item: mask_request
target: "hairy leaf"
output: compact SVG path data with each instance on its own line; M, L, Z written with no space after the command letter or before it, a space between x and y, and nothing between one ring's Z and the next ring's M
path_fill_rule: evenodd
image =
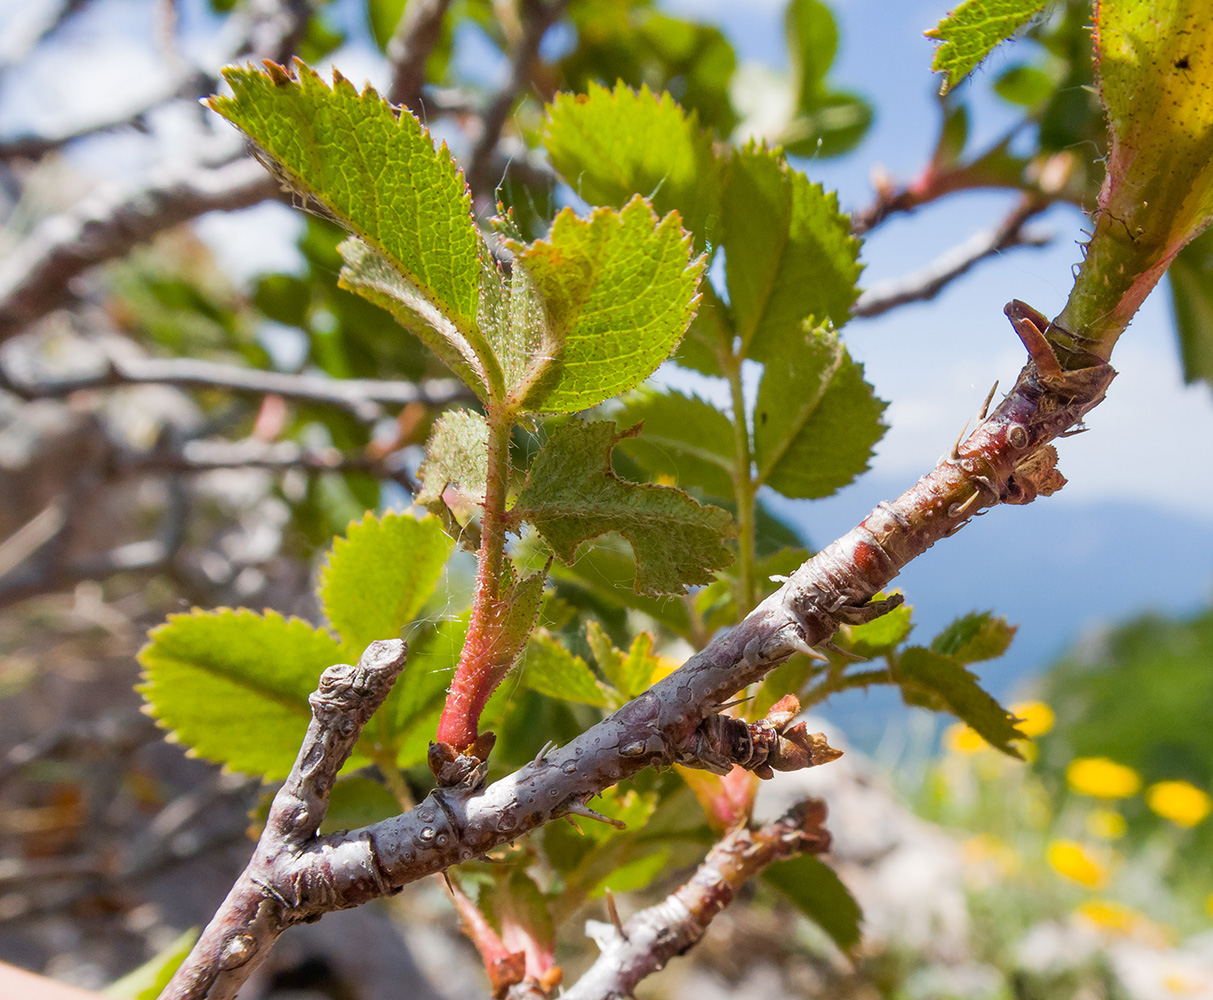
M156 720L199 755L237 770L276 781L287 777L311 715L308 699L324 669L345 659L342 649L330 635L296 618L286 619L272 611L262 616L246 610L221 609L215 612L195 612L170 616L167 622L152 631L138 658L145 674L139 688Z
M1006 620L987 611L970 613L956 619L931 642L931 649L964 664L997 658L1005 653L1018 628L1008 624Z
M320 575L318 592L325 615L341 637L343 655L353 663L372 640L398 638L406 625L414 619L436 586L454 544L435 517L419 519L389 511L380 518L369 512L361 522L351 523L345 539L337 538Z
M656 97L646 86L635 92L619 82L612 91L591 82L585 94L558 94L549 108L543 141L556 169L589 204L623 207L635 193L649 198L659 215L677 210L700 247L710 236L710 224L717 211L719 195L719 168L713 153L710 133L699 127L696 113L685 113L668 93Z
M1213 387L1213 230L1207 230L1178 254L1168 271L1176 326L1181 350L1185 381L1189 383L1202 380Z
M762 878L788 897L807 917L820 926L842 950L850 950L859 943L863 915L858 903L832 869L816 857L809 855L773 863L763 873Z
M1012 743L1026 737L1015 727L1011 714L978 685L977 678L955 659L923 647L909 647L899 657L896 671L898 681L911 697L920 693L939 700L955 715L977 732L992 746L1012 756L1022 756Z
M514 244L515 266L525 267L545 301L553 349L541 370L533 373L521 408L534 412L568 412L588 408L637 385L666 359L685 332L693 314L702 259L690 259L690 244L674 212L658 220L648 203L637 196L620 211L599 208L586 220L566 209L557 216L548 239L526 246Z
M436 150L430 137L412 114L393 108L369 87L361 93L337 73L331 88L313 71L299 62L297 82L280 67L270 65L267 73L246 66L223 71L233 95L211 97L209 106L242 129L273 163L274 170L290 187L323 206L366 245L348 244L351 287L372 292L379 304L398 303L394 313L410 318L410 328L424 327L449 344L439 356L464 358L453 367L475 387L492 386L500 377L479 329L478 313L485 251L471 214L470 196L463 178L445 147ZM427 302L433 315L416 321Z
M866 469L874 447L886 429L881 417L885 406L863 379L863 366L852 361L833 331L807 326L795 347L767 361L759 387L754 416L754 442L758 481L791 498L814 498L827 496L848 483Z
M809 315L841 327L857 294L859 241L850 236L848 219L838 211L837 198L789 167L780 154L752 143L734 153L727 175L722 206L723 243L726 255L726 277L736 331L740 335L743 355L765 362L791 353L803 339L802 324Z
M696 396L688 396L674 390L647 392L628 402L618 417L625 426L643 423L643 434L620 442L619 448L653 476L667 476L683 488L698 487L715 496L730 498L734 492L733 472L736 447L733 427L728 417L715 407Z
M532 635L522 659L521 671L521 683L531 690L556 699L604 707L610 702L610 694L596 678L585 661L569 652L547 632L540 630Z
M940 42L933 59L932 70L946 74L941 90L945 93L961 81L994 49L1032 19L1046 6L1047 0L967 0L951 12L933 29L926 32L927 36Z
M425 458L418 469L417 476L423 488L416 497L417 504L429 506L440 502L441 495L448 485L457 484L460 493L472 502L483 504L486 490L487 472L488 426L483 416L471 409L447 410L434 423L426 448Z
M513 512L514 518L532 523L562 561L572 563L582 542L613 531L622 535L632 547L636 562L635 589L642 594L681 593L689 586L711 582L712 571L730 563L733 557L722 541L734 533L731 516L719 508L701 505L681 491L666 487L631 483L618 479L611 470L610 454L619 438L613 422L580 423L574 421L558 428L534 462Z

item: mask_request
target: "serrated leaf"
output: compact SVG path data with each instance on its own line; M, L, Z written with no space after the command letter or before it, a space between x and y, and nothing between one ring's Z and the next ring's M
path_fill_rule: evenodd
M643 434L620 442L619 448L653 476L669 476L680 488L699 487L715 497L732 497L734 490L733 472L736 448L734 429L729 419L718 409L696 396L687 396L675 390L661 392L646 392L629 401L617 417L625 427L643 422Z
M771 864L763 873L763 879L790 899L806 916L823 929L842 950L849 951L859 943L863 916L858 903L833 870L813 855L804 856Z
M837 197L790 168L780 154L752 143L734 153L729 166L722 204L722 229L726 260L726 277L734 322L744 356L765 362L790 353L790 345L802 336L802 322L811 315L840 327L846 322L857 292L859 241L850 236L848 219L838 211Z
M591 619L586 626L586 638L599 670L625 699L634 698L648 688L658 663L657 657L652 653L652 636L647 633L641 633L636 636L626 654L616 648L599 624Z
M1017 631L1017 627L1009 625L1005 618L994 616L992 612L971 612L956 619L932 640L931 649L964 664L997 658L1005 653Z
M941 43L936 50L932 64L932 71L944 73L945 77L941 90L945 93L960 82L996 47L1025 25L1047 5L1048 0L967 0L947 15L936 27L924 33Z
M415 502L427 507L440 502L442 494L448 485L455 484L461 494L474 503L483 504L487 482L488 424L482 415L470 409L447 410L434 423L426 447L425 457L416 474L422 486Z
M345 539L337 538L320 574L318 593L326 617L341 636L343 654L353 663L371 641L400 637L405 626L415 618L435 588L454 544L436 517L417 518L389 511L380 518L369 512L360 522L351 523Z
M177 970L188 956L199 936L199 929L193 928L184 932L156 954L153 958L119 979L103 990L99 995L124 1000L157 1000Z
M710 132L699 127L696 113L686 114L668 93L657 97L646 86L635 92L619 81L613 91L591 82L585 94L558 94L548 109L543 141L555 168L589 204L621 207L636 194L647 196L660 215L677 210L700 247L710 236L710 225L719 208L719 168L713 153Z
M533 464L512 514L514 518L532 523L560 559L570 565L584 541L616 531L631 544L636 562L635 589L641 594L682 593L689 586L711 582L713 571L731 563L733 557L722 541L734 533L732 518L720 508L701 505L684 493L673 488L625 482L614 476L609 455L619 438L613 422L569 423L558 428Z
M556 699L603 707L610 701L610 694L596 678L585 661L569 652L555 639L542 629L531 636L521 662L521 683L529 689Z
M293 764L311 713L308 698L324 668L344 660L342 649L329 634L297 618L286 619L272 611L262 616L246 610L222 609L211 613L199 611L171 616L166 623L153 630L137 658L145 671L139 689L157 721L200 755L236 770L274 780L285 778Z
M558 214L549 237L528 246L513 244L516 267L525 267L545 301L553 351L544 358L544 365L531 374L528 392L519 405L531 412L560 413L586 409L637 385L668 357L685 332L693 314L702 259L690 260L690 239L683 233L677 213L658 220L648 203L637 196L620 211L599 208L588 219L579 218L567 209Z
M867 468L874 446L887 429L881 419L885 405L863 379L863 365L853 362L833 331L807 326L795 347L766 362L759 386L754 415L754 445L758 482L767 484L784 495L795 498L815 498L827 496L848 483Z
M430 341L446 344L439 356L463 359L452 366L481 392L501 381L479 327L479 304L485 249L472 218L470 197L464 179L445 147L436 150L428 133L409 112L395 109L368 87L360 95L348 81L336 74L331 88L312 70L298 62L296 82L279 66L262 72L246 66L223 70L233 95L212 97L208 105L243 130L273 162L276 173L292 188L315 200L363 242L348 244L351 287L374 292L380 304L397 303L415 329L433 331ZM423 315L423 302L429 304L432 316Z
M320 830L321 835L343 830L357 829L399 814L402 810L401 803L379 782L369 778L354 775L341 777L333 786L324 820Z
M847 648L858 655L871 658L894 648L906 638L912 629L912 607L904 602L873 621L859 625L847 626ZM873 601L886 596L883 592L873 596Z
M1185 381L1190 384L1201 379L1213 387L1213 230L1208 230L1194 240L1177 255L1168 271L1176 329L1179 341Z
M1027 738L1014 725L1010 713L980 687L976 677L955 659L924 647L909 647L898 658L896 674L898 682L913 694L915 688L941 700L954 715L977 732L992 746L1011 756L1021 756L1013 741Z

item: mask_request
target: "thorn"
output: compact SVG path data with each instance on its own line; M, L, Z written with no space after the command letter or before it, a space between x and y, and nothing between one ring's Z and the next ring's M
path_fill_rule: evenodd
M981 494L981 490L975 490L974 494L963 503L957 510L957 515L964 514L967 509L976 501L977 501Z
M444 870L440 873L443 880L448 891L452 897L455 897L456 891L448 872Z
M579 835L584 836L584 832L571 815L566 815L565 818L573 827Z
M960 445L965 436L968 429L968 422L967 420L951 449L949 455L950 461L957 461L960 457L959 451Z
M543 763L546 757L557 745L555 741L549 740L542 746L532 763L536 765Z
M608 887L605 891L605 898L609 918L616 931L625 942L629 939L619 915L612 891Z
M807 643L802 635L794 634L790 640L790 645L797 651L802 653L811 659L822 662L828 662L828 657L812 647Z
M754 695L743 698L739 698L723 703L718 704L715 708L715 711L722 711L727 709L747 702L753 700L755 696Z
M982 405L977 418L978 423L985 420L988 415L990 405L998 388L999 382L1000 381L996 380L986 397Z
M627 830L627 824L615 818L606 816L579 802L573 802L569 808L569 813L575 815L597 820L607 824L619 830Z
M1081 423L1061 433L1057 436L1061 438L1066 438L1078 435L1086 432L1090 429L1085 424Z

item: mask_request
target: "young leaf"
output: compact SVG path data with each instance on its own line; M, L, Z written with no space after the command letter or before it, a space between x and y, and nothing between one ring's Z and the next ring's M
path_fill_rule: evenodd
M886 429L881 417L886 404L875 396L870 386L863 380L863 366L852 361L833 331L807 326L796 347L767 360L759 387L754 416L754 442L758 481L791 498L815 498L827 496L848 483L866 469L874 446Z
M361 522L351 523L345 539L337 538L321 572L318 591L324 614L342 638L343 655L353 663L372 640L400 637L403 628L414 619L436 586L454 544L435 517L417 518L390 512L379 518L369 512Z
M1032 19L1046 6L1047 0L967 0L947 15L935 28L925 32L926 36L940 42L933 59L932 70L946 75L940 92L946 93L966 76L994 49Z
M611 700L611 694L595 677L585 661L569 652L545 631L541 630L531 636L522 660L521 673L522 684L529 689L552 698L600 707L605 707Z
M841 949L847 952L859 943L862 911L852 895L833 870L813 855L805 855L789 860L773 863L763 873L762 878L783 893L810 919L821 927Z
M734 489L733 470L736 447L732 423L720 410L696 396L688 396L674 390L662 392L647 392L630 401L618 416L624 427L643 422L643 434L620 442L619 448L653 476L669 476L682 488L699 487L715 497L732 497Z
M598 623L592 620L586 624L586 638L600 671L626 699L634 698L649 687L658 661L652 652L652 636L647 633L641 633L636 636L627 654L617 649Z
M997 658L1005 653L1018 628L1009 625L1003 617L995 617L991 612L973 612L956 619L931 642L931 649L964 664Z
M484 504L487 475L488 426L483 416L473 410L460 409L445 411L433 425L426 447L425 457L416 474L423 488L416 497L416 503L427 507L439 502L447 485L456 484L461 494L474 503Z
M241 771L275 781L287 777L311 714L308 699L323 669L346 658L332 636L296 618L286 619L272 611L262 616L246 610L223 609L210 613L198 611L173 616L149 634L150 641L138 655L145 676L139 688L156 720L201 756Z
M618 479L611 470L610 453L620 437L613 422L569 423L559 427L534 462L511 516L532 523L561 560L570 565L584 541L615 530L631 544L636 559L635 589L642 594L681 593L689 586L711 582L713 570L729 564L733 557L722 541L734 532L732 518L722 509L701 505L681 491L667 487L630 483Z
M531 381L516 388L526 394L515 402L530 412L560 413L586 409L637 385L666 359L685 332L693 314L702 259L690 259L690 242L674 212L658 220L648 203L637 196L620 211L598 208L589 219L578 218L568 208L557 216L548 239L527 246L514 244L515 266L526 269L545 301L552 342L556 347L531 374Z
M637 92L618 82L613 91L591 82L585 94L558 94L549 108L543 140L555 168L589 204L622 207L635 193L648 197L660 215L677 210L700 247L709 235L709 222L718 210L719 168L713 153L710 133L699 127L696 113L686 114L668 93L657 97L644 86Z
M726 279L736 328L744 356L766 362L793 353L802 339L802 322L811 315L840 327L845 323L857 292L859 241L850 236L848 219L838 211L837 198L789 167L781 154L752 143L734 154L729 166L722 204L722 226L726 260Z
M441 339L446 346L437 352L455 368L476 389L500 381L493 358L480 331L478 318L484 251L471 214L470 196L463 178L444 146L437 150L428 134L412 114L394 108L368 87L360 94L337 73L331 88L311 69L297 62L298 81L271 63L264 72L248 67L223 70L233 95L211 97L208 105L244 131L273 163L273 169L288 186L320 204L363 242L346 244L350 288L369 291L379 304L399 303L393 312L408 318L410 327L432 330L431 347Z
M910 647L899 656L896 673L898 682L912 697L919 693L941 700L951 712L977 732L992 746L1011 756L1019 757L1020 753L1011 742L1026 738L1014 725L1010 713L980 687L975 676L953 658L922 647Z

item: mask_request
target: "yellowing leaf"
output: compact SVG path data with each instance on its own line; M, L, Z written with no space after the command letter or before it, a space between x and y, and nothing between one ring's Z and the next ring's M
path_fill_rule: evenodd
M610 532L619 532L632 546L636 562L635 589L642 594L681 593L689 586L711 582L712 571L730 563L733 557L722 541L734 532L731 516L719 508L700 505L688 495L673 488L625 482L614 475L609 456L618 439L613 422L569 423L558 428L533 464L512 514L514 518L532 523L561 560L571 564L583 542Z

